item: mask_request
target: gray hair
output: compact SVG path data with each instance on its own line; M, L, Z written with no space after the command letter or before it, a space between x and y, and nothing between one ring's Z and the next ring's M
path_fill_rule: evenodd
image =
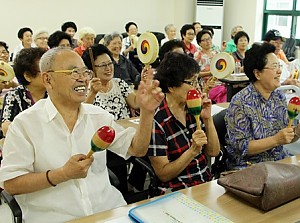
M166 34L168 30L172 28L173 28L177 29L176 28L174 24L168 24L167 26L166 24L164 31L165 29Z
M36 31L33 36L34 41L35 40L42 34L46 33L49 38L49 34L48 31L44 30L46 29L42 29L37 31Z
M108 46L113 39L117 37L119 37L121 40L121 42L123 38L122 35L118 32L113 32L109 34L107 34L105 35L103 39L104 39L103 45Z
M56 47L51 49L50 49L44 54L43 55L40 60L39 64L41 72L46 72L50 70L51 70L57 55L63 51L66 51L71 52L77 54L72 49L65 47Z
M243 27L240 25L238 25L234 27L231 29L231 36L232 36L237 33L238 28L239 29L242 29L243 31Z
M78 34L79 39L81 39L87 35L93 35L95 38L96 34L95 31L90 27L85 27L81 29L80 29L77 34Z

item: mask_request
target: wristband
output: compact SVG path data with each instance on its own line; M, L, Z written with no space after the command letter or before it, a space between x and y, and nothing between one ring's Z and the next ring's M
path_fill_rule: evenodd
M50 170L47 170L46 173L46 177L48 182L51 186L55 187L56 185L51 182L49 178L49 174Z

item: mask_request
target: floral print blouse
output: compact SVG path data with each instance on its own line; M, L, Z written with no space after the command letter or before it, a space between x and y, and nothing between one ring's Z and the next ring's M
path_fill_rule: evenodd
M126 99L130 93L134 92L133 91L125 81L118 78L113 78L112 81L112 89L106 93L98 92L93 103L94 105L99 106L113 115L115 120L123 119L131 117L130 116L130 110L128 105L127 104Z

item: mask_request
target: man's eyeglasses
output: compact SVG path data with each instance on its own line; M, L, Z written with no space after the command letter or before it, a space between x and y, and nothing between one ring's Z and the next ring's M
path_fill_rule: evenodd
M281 70L283 66L282 64L274 64L270 67L266 67L262 69L271 69L275 71L279 70L280 69Z
M75 68L71 70L55 70L57 71L51 70L50 70L46 72L61 73L65 73L69 75L70 75L71 78L77 80L81 77L88 78L86 79L91 80L93 76L93 71L90 70L86 68Z
M46 41L47 39L48 41L48 37L38 37L37 39Z
M103 68L110 67L113 63L111 60L110 62L101 64L99 65L95 65L95 67Z
M197 86L198 88L200 84L198 80L199 79L194 79L196 80L187 80L181 81L184 83L196 88Z

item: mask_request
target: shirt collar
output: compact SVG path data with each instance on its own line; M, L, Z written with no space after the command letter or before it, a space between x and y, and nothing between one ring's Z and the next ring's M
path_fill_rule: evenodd
M272 91L268 100L265 99L258 90L254 87L253 83L250 83L249 86L250 90L252 91L254 96L260 99L261 101L266 102L270 100L278 94L278 90L275 89L273 92Z
M48 115L48 119L47 121L49 122L55 118L58 114L60 115L57 109L54 105L49 96L46 100L45 107L46 107L46 111ZM84 116L84 115L89 114L93 114L95 113L94 110L87 109L84 105L83 107L83 103L81 103L79 108L78 121L82 120Z

